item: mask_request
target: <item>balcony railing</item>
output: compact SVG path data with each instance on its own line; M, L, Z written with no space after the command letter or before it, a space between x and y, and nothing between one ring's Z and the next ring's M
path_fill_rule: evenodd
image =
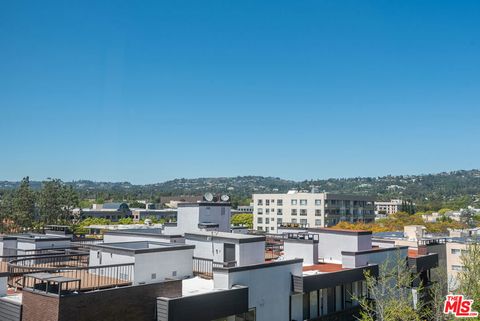
M193 275L198 276L205 278L211 279L213 276L213 268L226 268L233 267L237 266L237 261L220 262L216 262L211 259L193 257Z
M88 266L88 254L75 254L73 255L39 256L23 258L14 260L7 263L8 277L8 282L10 286L17 287L32 287L34 284L24 283L25 279L32 280L31 278L24 278L23 276L35 273L48 273L69 278L80 279L80 290L85 291L129 285L133 282L134 263L96 266Z

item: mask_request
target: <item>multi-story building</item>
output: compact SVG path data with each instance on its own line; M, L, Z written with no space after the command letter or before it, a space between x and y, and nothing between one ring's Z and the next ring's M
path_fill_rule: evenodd
M407 246L396 246L386 242L377 246L372 243L372 232L323 228L311 228L302 233L290 233L272 236L282 245L283 251L276 259L267 259L266 246L267 236L234 234L220 231L229 227L224 223L230 212L230 204L225 202L201 202L181 205L178 209L179 219L176 227L161 230L113 231L106 234L103 241L76 251L55 249L48 254L13 257L8 257L5 270L0 264L0 321L5 314L11 321L89 321L99 319L107 321L186 321L190 320L203 321L223 320L278 321L305 320L309 321L352 320L359 316L361 309L358 299L369 296L365 279L366 272L373 276L379 276L379 265L385 263L398 264L390 258L400 257L407 262L415 281L407 287L416 296L430 283L430 270L437 266L438 254L416 253L412 256Z
M92 218L102 218L107 219L113 221L118 221L119 219L132 217L132 213L127 203L121 202L123 203L113 203L97 204L93 204L92 208L79 209L75 211L75 214L80 216L81 219Z
M277 225L285 223L299 224L304 226L315 227L326 227L333 226L341 221L356 222L371 222L375 219L374 210L374 202L373 198L364 196L323 193L290 191L285 194L253 194L254 210L254 229L273 233L277 233Z
M375 214L386 215L391 215L401 211L402 207L402 200L396 199L394 199L390 201L375 201Z

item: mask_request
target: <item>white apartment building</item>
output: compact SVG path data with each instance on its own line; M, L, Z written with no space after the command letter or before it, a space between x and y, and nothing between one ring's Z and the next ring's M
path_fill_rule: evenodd
M300 227L327 227L336 225L339 221L358 222L356 221L372 222L375 216L374 211L374 198L363 196L323 193L290 191L285 194L253 194L254 210L254 229L273 233L277 233L277 226L282 225L286 226L293 225Z
M375 214L378 214L391 215L401 211L402 205L402 200L396 199L392 199L394 200L383 202L375 201Z

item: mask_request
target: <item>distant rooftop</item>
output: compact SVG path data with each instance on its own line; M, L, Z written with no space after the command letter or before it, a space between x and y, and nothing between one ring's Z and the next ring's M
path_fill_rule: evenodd
M266 240L266 237L261 235L253 235L234 233L212 231L208 232L200 231L196 231L198 232L193 232L185 233L185 239L193 239L197 237L201 238L206 240L210 238L217 239L234 240L240 243L257 242Z
M107 252L116 252L120 254L132 255L133 254L139 254L152 252L173 251L178 250L193 249L194 247L193 245L189 245L174 243L155 242L149 241L137 241L133 242L128 242L106 243L96 245L91 248L97 250L101 250Z

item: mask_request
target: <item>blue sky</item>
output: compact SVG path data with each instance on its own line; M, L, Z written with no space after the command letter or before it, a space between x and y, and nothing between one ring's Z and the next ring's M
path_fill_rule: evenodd
M39 180L48 177L151 183L179 177L262 175L296 179L426 173L480 167L480 1L337 1L196 1L16 1L0 2L0 179L17 180L26 175Z

